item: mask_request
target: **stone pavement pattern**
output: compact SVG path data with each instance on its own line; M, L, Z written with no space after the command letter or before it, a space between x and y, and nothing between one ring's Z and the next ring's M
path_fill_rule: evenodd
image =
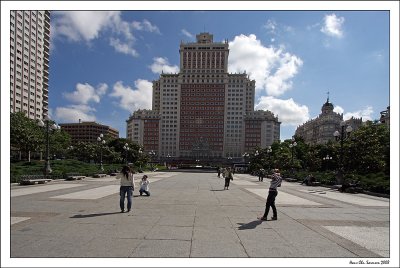
M342 193L322 187L310 187L284 181L277 197L278 221L263 221L256 220L264 211L269 179L259 183L257 177L237 173L228 190L223 190L223 179L218 178L215 173L157 172L149 173L151 197L138 196L138 187L134 190L133 209L130 213L119 213L119 182L115 177L97 178L87 178L81 181L54 181L46 185L11 186L11 257L181 257L185 258L200 257L300 257L332 258L389 257L389 199L357 194ZM142 174L136 174L135 180L137 185Z

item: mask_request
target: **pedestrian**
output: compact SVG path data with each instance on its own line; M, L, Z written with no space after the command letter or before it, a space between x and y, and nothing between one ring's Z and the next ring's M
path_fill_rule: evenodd
M142 197L143 192L144 193L148 196L150 196L149 187L149 183L147 174L146 176L145 174L142 178L141 182L140 183L140 187L139 192Z
M263 182L264 176L265 176L264 169L261 168L259 171L259 178L258 178L260 182Z
M267 198L265 211L263 216L258 218L260 220L266 221L269 211L269 210L271 206L273 212L273 216L270 220L277 220L277 211L275 205L275 201L276 197L278 194L277 187L280 187L282 180L282 178L279 172L279 169L274 169L274 172L270 179L272 179L270 184L268 196Z
M229 190L229 185L231 180L233 180L233 176L232 171L230 167L229 166L226 170L224 178L225 178L225 182L224 191L226 187L226 190Z
M218 178L220 178L221 172L221 168L219 167L217 167L217 174Z
M128 213L131 209L132 205L132 197L134 189L134 177L132 172L129 166L123 166L121 173L117 173L116 179L120 179L120 205L121 213L125 212L125 204L124 206L125 198L125 194L127 197L127 211Z

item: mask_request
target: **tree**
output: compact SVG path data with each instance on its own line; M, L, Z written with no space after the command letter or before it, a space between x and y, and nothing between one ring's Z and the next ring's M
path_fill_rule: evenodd
M51 153L57 156L64 156L67 152L68 147L69 147L71 142L71 138L69 134L66 132L62 130L59 130L55 131L51 131L53 132L49 135L50 143Z
M384 124L369 122L355 131L351 136L351 142L348 143L345 153L345 162L348 163L347 169L353 170L361 174L384 172L389 175L390 157L390 135L389 128Z
M21 151L28 153L28 161L31 162L30 156L30 152L38 150L43 141L44 134L39 126L38 127L37 121L27 118L24 113L20 112L15 113L10 113L10 139L11 145L17 148Z

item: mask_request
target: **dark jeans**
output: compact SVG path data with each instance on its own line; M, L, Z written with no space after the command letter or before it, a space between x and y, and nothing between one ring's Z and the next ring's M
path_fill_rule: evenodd
M147 191L140 189L139 192L141 196L144 192L147 196L150 196L150 193L151 192Z
M132 202L133 188L132 186L121 186L120 189L120 209L123 210L124 210L124 205L125 195L127 195L127 209L130 210L132 206Z
M272 208L273 212L273 217L277 217L277 211L275 205L275 199L278 194L278 192L276 191L269 191L269 192L266 203L265 213L264 213L263 217L267 218L269 211L270 207Z
M225 186L223 187L229 187L230 181L232 179L228 178L225 178Z

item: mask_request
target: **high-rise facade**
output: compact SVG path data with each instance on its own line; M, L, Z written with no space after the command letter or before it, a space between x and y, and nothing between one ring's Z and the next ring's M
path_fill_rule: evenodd
M43 119L44 115L48 115L48 87L49 71L50 11L32 11L16 10L10 12L10 96L11 94L10 103L11 112L23 112L28 117L32 119Z
M171 157L183 159L201 159L240 158L245 152L249 152L258 146L264 148L280 138L280 122L270 111L254 111L255 81L250 79L246 73L228 74L228 67L229 45L227 40L218 43L213 41L213 35L206 33L201 33L196 36L197 42L180 44L180 71L176 74L161 74L159 79L153 82L153 91L152 110L143 110L134 112L127 121L127 138L144 145L146 124L151 123L153 127L147 127L147 134L154 139L158 138L157 145L150 150L144 146L146 151L156 151L160 157ZM158 120L158 125L153 122Z

